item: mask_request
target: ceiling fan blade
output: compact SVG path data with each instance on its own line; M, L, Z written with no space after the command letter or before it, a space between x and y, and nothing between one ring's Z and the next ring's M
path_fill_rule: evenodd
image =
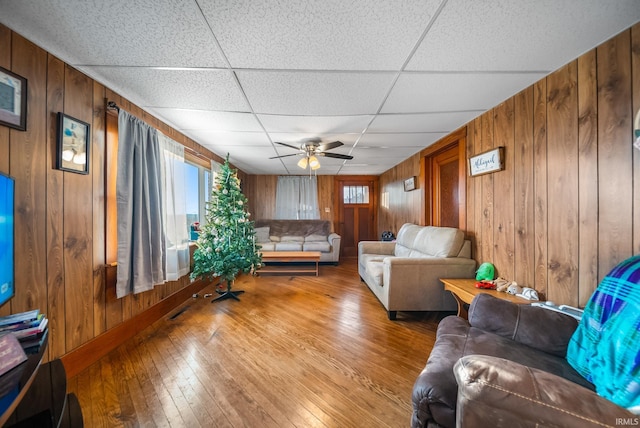
M328 143L323 143L318 145L316 150L319 152L323 152L329 150L339 147L343 145L343 143L339 141L336 141Z
M288 144L280 142L275 142L273 143L277 144L291 148L297 150L301 150L300 147L298 147Z
M267 158L269 159L274 159L287 157L294 156L298 156L298 153L294 153L296 154L290 154L278 156L272 157Z
M345 159L349 160L353 159L353 156L340 154L336 153L330 153L320 152L322 153L317 153L318 156L331 157L329 158Z

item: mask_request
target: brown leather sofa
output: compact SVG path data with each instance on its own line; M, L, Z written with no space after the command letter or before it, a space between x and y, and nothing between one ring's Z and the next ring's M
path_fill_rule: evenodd
M414 384L412 400L413 404L412 427L564 427L619 426L622 421L638 421L638 416L597 395L593 386L572 368L565 358L568 342L577 326L577 321L569 316L534 306L513 304L482 293L474 299L469 309L469 320L454 316L444 318L438 326L436 342L425 367Z

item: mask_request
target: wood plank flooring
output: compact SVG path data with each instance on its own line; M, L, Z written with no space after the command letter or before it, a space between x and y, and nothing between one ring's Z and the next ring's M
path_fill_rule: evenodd
M234 288L245 290L240 302L228 300L211 304L202 294L213 292L213 286L206 287L197 299L191 299L69 381L69 391L78 395L87 427L390 427L406 427L410 424L412 387L416 377L423 368L434 341L438 321L449 313L398 313L398 321L389 321L384 309L358 276L355 259L348 259L335 266L320 266L320 276L242 276Z

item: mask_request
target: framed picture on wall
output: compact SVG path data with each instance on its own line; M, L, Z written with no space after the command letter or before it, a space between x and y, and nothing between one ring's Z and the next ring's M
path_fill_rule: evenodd
M1 67L0 68L0 125L9 127L24 131L26 130L27 114L27 80L24 78Z
M490 173L503 170L505 169L504 156L504 147L501 146L490 150L471 157L469 159L469 176L476 176Z
M88 123L78 120L59 111L58 117L57 152L57 169L82 174L89 174L90 127Z
M404 180L404 191L406 192L411 191L416 189L416 178L417 177L413 176L409 178Z

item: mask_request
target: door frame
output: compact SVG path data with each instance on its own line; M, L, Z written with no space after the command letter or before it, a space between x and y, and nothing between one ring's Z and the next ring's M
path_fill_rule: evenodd
M372 222L373 231L372 232L374 236L377 236L378 224L379 194L378 196L379 182L379 177L372 175L336 175L334 178L334 214L333 212L334 230L336 233L340 234L344 222L342 217L343 211L343 196L341 192L342 188L342 183L346 182L350 182L372 183L372 189L370 190L370 194L373 217Z
M433 167L432 164L433 157L458 145L459 169L459 224L458 228L462 230L466 230L466 219L467 153L466 143L467 127L465 126L457 130L430 146L420 152L420 182L424 190L424 202L421 207L421 213L420 217L423 225L433 225L432 210L433 193L432 172Z

